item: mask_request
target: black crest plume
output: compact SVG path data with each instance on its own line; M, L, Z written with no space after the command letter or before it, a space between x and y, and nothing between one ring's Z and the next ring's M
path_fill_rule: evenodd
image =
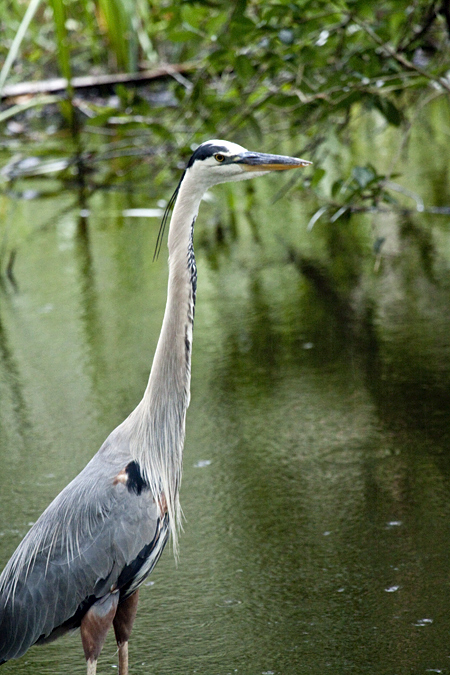
M163 239L165 228L171 211L175 203L181 184L186 172L184 171L180 180L165 209L159 230L157 240L153 257L153 263L159 256Z

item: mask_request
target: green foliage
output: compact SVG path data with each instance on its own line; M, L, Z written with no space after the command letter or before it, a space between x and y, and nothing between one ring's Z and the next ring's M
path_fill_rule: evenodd
M137 59L138 43L137 34L133 27L132 16L133 18L133 4L132 0L98 0L97 5L100 20L100 24L107 34L110 50L114 54L116 65L121 70L125 69L136 70L137 66Z
M22 41L28 29L30 23L39 6L41 0L32 0L29 5L21 21L5 59L0 74L0 94L4 84L9 74L10 69L16 58L19 52Z
M326 181L328 145L333 137L334 154L343 154L351 136L352 120L367 113L383 120L385 126L407 134L419 110L436 97L449 95L450 87L448 77L450 17L442 0L385 0L380 3L368 3L364 0L234 0L166 0L162 3L143 0L47 0L43 0L20 46L14 39L23 18L23 4L9 3L0 17L4 37L0 50L6 58L14 46L15 65L9 72L9 81L48 77L56 73L54 51L57 55L58 71L67 77L93 71L137 70L139 65L190 62L194 69L164 84L166 96L161 106L145 95L118 88L119 107L111 108L107 101L84 101L79 120L93 128L115 124L114 130L119 138L125 138L137 128L145 129L154 143L169 141L188 151L192 143L208 137L230 137L247 142L250 135L257 141L276 135L278 147L285 138L291 150L319 161L309 185L313 192L341 202L342 206L354 200L372 204L388 198L384 187L387 174L379 167L356 167L348 179L340 175Z
M69 81L72 76L68 36L66 26L66 12L63 0L51 0L51 4L53 12L53 18L55 29L55 36L57 48L56 52L57 54L61 74Z

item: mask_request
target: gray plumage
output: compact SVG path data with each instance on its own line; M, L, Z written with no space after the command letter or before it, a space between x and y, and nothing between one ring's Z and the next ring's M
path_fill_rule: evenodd
M177 554L181 511L179 501L186 413L190 396L191 352L197 277L193 245L193 229L202 196L207 189L221 182L240 180L272 171L305 166L308 162L294 158L248 152L240 146L226 141L208 141L194 151L170 204L175 202L169 230L169 276L166 309L147 387L142 400L125 421L114 430L87 466L53 501L23 539L0 576L0 664L23 655L33 644L42 644L80 626L89 675L94 675L98 656L109 628L113 624L119 648L119 674L128 675L128 640L137 607L137 590L159 559L170 534Z
M131 460L126 448L121 447L120 430L115 430L80 474L57 496L24 538L2 574L0 606L0 653L2 661L22 656L31 645L54 639L69 630L80 625L82 616L76 616L77 610L86 608L116 588L122 575L121 587L124 597L132 593L157 562L167 540L169 531L168 517L158 515L158 509L149 488L134 489L116 478ZM130 571L131 579L127 578L127 571L148 545L153 543L149 557L142 560L142 568Z

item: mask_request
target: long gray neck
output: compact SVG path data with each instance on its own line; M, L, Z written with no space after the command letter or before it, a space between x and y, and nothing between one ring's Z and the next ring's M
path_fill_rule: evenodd
M193 229L203 191L194 184L187 173L181 184L170 225L168 238L169 258L169 272L167 300L163 322L147 387L142 400L123 424L123 428L128 430L128 440L132 456L140 465L144 478L149 485L156 501L167 506L172 531L175 554L177 550L177 530L180 525L181 512L178 496L182 470L182 454L184 442L186 413L190 398L191 354L197 274L193 246Z

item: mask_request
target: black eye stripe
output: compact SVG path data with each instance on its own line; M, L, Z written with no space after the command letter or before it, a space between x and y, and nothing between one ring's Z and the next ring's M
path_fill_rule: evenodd
M188 169L193 165L195 161L204 160L217 154L222 154L228 152L228 148L223 146L211 145L202 145L197 148L189 160L187 167Z

